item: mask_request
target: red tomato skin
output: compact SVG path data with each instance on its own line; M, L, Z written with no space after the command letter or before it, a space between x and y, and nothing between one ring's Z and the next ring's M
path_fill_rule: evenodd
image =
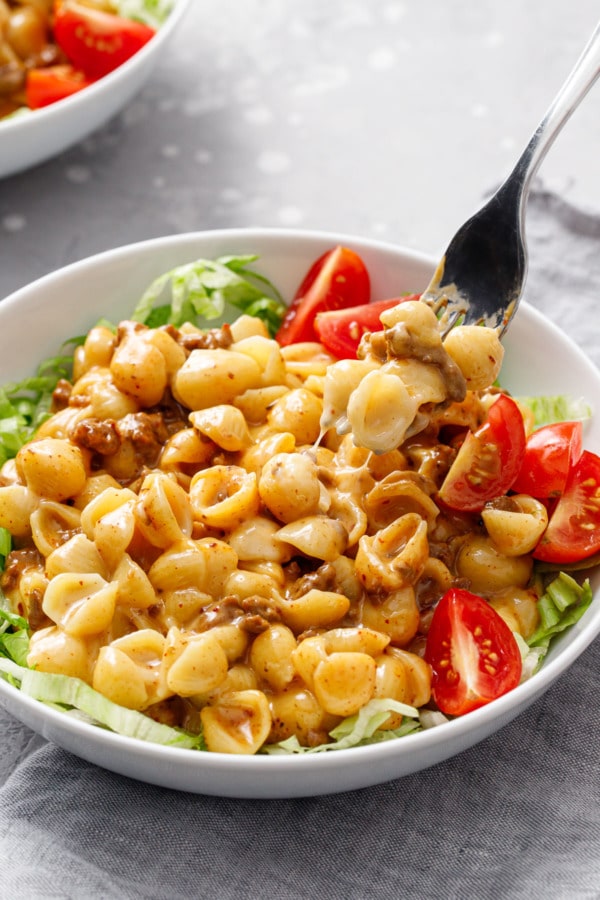
M446 715L460 716L486 705L519 685L522 669L521 654L511 630L498 613L482 598L463 589L451 589L442 597L433 614L426 642L425 659L432 668L432 695L439 709Z
M488 410L487 418L477 431L468 433L439 491L439 498L445 506L460 511L479 512L487 502L505 494L513 485L519 471L526 444L525 430L522 416L517 403L505 394L500 394ZM481 460L487 460L494 470L487 479L481 475Z
M350 307L368 303L370 295L370 278L365 265L358 254L346 247L338 246L324 254L313 263L300 285L276 335L276 340L283 346L298 342L319 340L314 324L317 313Z
M412 294L406 296L377 301L352 307L346 310L337 310L318 313L315 319L315 328L318 338L328 351L339 359L355 359L358 347L361 339L365 333L381 331L383 327L380 318L381 313L403 302L420 299L420 294Z
M56 4L53 31L56 42L76 68L81 69L89 78L96 79L105 76L128 60L144 46L156 33L153 29L142 23L125 19L113 14L82 5L73 0L59 0Z
M548 526L533 553L534 558L541 561L560 564L578 562L600 551L600 457L589 451L583 451L578 461L572 467L567 478L563 493L553 509Z
M583 430L581 421L550 424L537 429L528 437L522 464L512 488L515 492L526 494L541 499L556 497L563 492L570 469L580 458L582 451L582 438Z
M30 69L27 74L25 91L27 104L30 109L39 109L52 104L76 93L93 83L80 71L67 64L47 67Z

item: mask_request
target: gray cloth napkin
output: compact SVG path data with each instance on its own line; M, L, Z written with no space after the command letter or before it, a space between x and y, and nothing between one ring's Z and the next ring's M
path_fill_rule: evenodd
M240 801L184 794L149 786L103 771L41 740L0 710L0 860L0 898L49 898L255 898L281 900L296 898L461 898L599 898L600 894L600 644L596 641L542 698L510 725L472 749L423 772L378 787L318 798L283 801ZM573 208L555 196L540 190L531 198L528 225L531 256L527 298L569 333L593 360L600 365L597 303L600 298L600 219Z

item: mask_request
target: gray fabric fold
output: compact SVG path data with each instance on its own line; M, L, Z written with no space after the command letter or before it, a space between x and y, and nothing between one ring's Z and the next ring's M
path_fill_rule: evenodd
M596 365L600 367L600 216L580 210L552 193L539 188L530 197L526 223L526 232L529 250L529 270L524 297L563 329Z

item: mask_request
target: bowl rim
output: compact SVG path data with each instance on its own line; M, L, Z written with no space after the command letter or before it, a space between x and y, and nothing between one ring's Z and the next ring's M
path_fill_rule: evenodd
M133 252L142 252L158 247L167 247L183 244L192 246L196 241L212 241L245 239L248 235L258 239L279 240L287 243L292 239L299 243L325 242L345 243L392 254L416 262L433 270L435 259L428 253L372 238L364 238L337 230L260 226L236 227L179 232L141 239L107 248L75 260L43 274L12 291L1 299L0 317L6 305L21 301L29 294L34 292L42 282L49 284L64 277L76 275L79 270L108 261L118 261L127 257Z
M447 743L459 741L462 748L468 747L468 734L480 734L470 743L477 743L486 735L495 730L494 724L500 721L500 727L527 707L570 667L600 633L600 592L596 592L593 602L580 621L569 629L570 641L551 658L545 660L541 668L535 675L506 694L483 707L434 727L393 740L329 752L245 756L205 752L147 742L115 733L69 716L23 694L4 679L0 679L0 699L18 700L27 708L55 723L63 730L88 738L93 734L95 744L130 752L171 765L182 762L211 770L244 770L287 774L306 771L306 766L317 775L353 761L357 766L369 760L378 761L433 749L441 740ZM287 243L340 243L390 255L401 261L412 261L434 270L436 260L429 254L390 242L334 231L291 228L242 227L177 233L137 241L105 250L78 260L44 275L8 295L0 304L0 319L11 314L15 306L34 298L45 285L76 275L90 266L116 262L130 255L160 247L191 247L197 242L224 242L250 238ZM528 319L531 327L542 326L577 355L599 388L600 373L572 339L553 322L526 301L521 302L519 314Z

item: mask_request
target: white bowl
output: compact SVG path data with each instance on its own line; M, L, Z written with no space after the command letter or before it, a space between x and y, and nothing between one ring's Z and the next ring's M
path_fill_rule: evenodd
M174 7L168 18L152 39L126 63L77 94L31 113L0 120L0 178L15 174L47 160L76 143L101 126L126 105L143 85L160 59L167 43L192 0L174 0Z
M541 695L576 659L600 631L600 571L592 579L595 600L580 622L554 642L540 672L516 689L483 708L435 728L376 745L307 756L235 756L170 748L125 738L74 719L25 696L7 682L0 680L0 701L18 719L53 742L91 762L139 780L184 791L242 798L277 798L319 795L364 787L413 773L461 752L508 723ZM338 234L247 229L179 235L128 246L92 257L42 278L0 303L0 384L31 374L39 360L55 353L63 339L84 332L102 315L114 321L127 316L150 281L166 270L199 257L252 253L259 254L259 270L272 279L286 297L290 297L311 262L327 249L341 242L359 251L371 272L374 300L425 288L433 269L433 260L408 250ZM505 338L506 356L501 381L514 394L570 393L579 398L582 392L597 409L600 398L600 374L571 341L536 311L523 303ZM586 434L586 445L597 453L600 449L600 420L595 418Z

